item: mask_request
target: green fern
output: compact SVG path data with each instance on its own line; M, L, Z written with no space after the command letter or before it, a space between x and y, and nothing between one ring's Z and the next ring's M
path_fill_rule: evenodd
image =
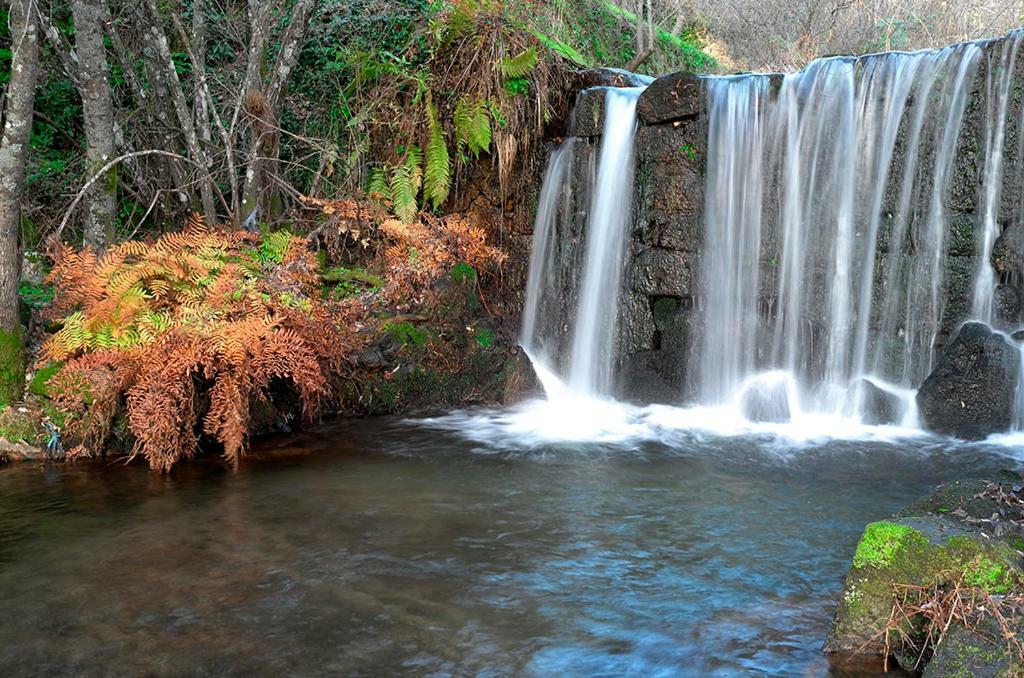
M491 119L486 101L470 101L464 97L457 102L453 117L458 147L467 149L476 158L482 153L489 153L492 138Z
M429 129L429 137L426 149L426 161L424 191L424 200L430 202L435 209L445 202L450 191L452 178L450 157L443 129L438 119L436 108L431 101L428 105Z
M375 196L386 200L391 198L388 176L386 168L379 166L370 170L367 188L367 193L371 196Z
M403 163L393 167L390 184L390 192L392 200L392 209L396 216L404 222L409 223L414 221L418 211L416 197L418 190L414 187L415 181L413 167L407 163Z
M501 60L501 70L504 77L509 79L522 78L531 72L537 65L537 53L535 47L530 47L514 57L507 57Z
M410 146L407 151L404 164L408 171L413 195L415 196L419 194L423 181L423 167L422 169L423 155L422 150L417 146Z

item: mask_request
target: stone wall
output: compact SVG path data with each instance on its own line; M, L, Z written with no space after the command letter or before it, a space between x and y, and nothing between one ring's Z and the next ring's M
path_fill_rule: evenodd
M700 77L681 73L659 77L641 96L638 106L633 230L622 290L619 341L621 397L642 402L678 402L688 400L687 386L695 366L692 347L700 345L700 261L704 230L704 181L707 122L705 89ZM976 230L980 223L980 185L984 164L987 109L986 84L989 56L999 52L1007 38L986 42L970 96L957 152L951 190L946 203L950 235L945 261L944 314L936 351L939 355L969 313L976 259ZM1012 329L1024 319L1024 140L1019 130L1024 100L1024 46L1019 52L1005 139L1003 187L999 221L1003 230L992 259L1001 280L996 303L999 324ZM600 89L581 92L572 122L580 153L592 155L601 134L604 94ZM766 214L761 261L761 307L767 320L774 311L780 240L773 214ZM888 194L877 253L876 286L882 286L890 257L932 256L915 250L912 238L905 241L894 252L887 241L885 221L891 217L899 192L893 188ZM890 176L890 186L902 173L905 135L900 135ZM927 195L915 196L910 225L926 216ZM925 149L919 171L930 172L935 153ZM582 222L572 227L575 245L584 233ZM810 317L811 332L824 332Z

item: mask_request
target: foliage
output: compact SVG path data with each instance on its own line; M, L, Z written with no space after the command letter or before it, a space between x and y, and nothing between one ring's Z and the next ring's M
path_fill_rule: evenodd
M385 220L380 226L381 235L389 242L384 254L388 284L384 291L387 299L396 303L406 304L419 298L422 293L448 272L452 270L452 278L457 281L456 274L468 279L465 270L472 271L472 280L476 279L476 270L489 271L505 260L506 256L501 250L487 244L485 230L469 217L455 214L439 218L425 217L423 221L408 224L395 220Z
M82 442L74 453L100 453L117 414L123 410L136 441L133 453L144 456L154 470L168 471L177 461L197 453L200 432L222 444L226 458L234 465L246 447L253 401L266 400L281 387L294 394L306 418L314 416L333 391L334 383L355 340L340 330L360 314L359 304L329 305L321 300L317 260L303 239L288 234L215 231L194 217L184 232L168 234L149 244L133 240L111 247L101 258L91 251L58 246L50 279L57 288L52 314L62 316L59 329L43 346L42 361L67 361L50 383L51 396L65 419L65 435Z
M33 395L44 397L49 397L50 393L49 387L49 383L60 371L63 367L64 363L60 361L49 363L38 368L30 381L27 391Z
M44 437L42 424L38 413L28 408L20 407L2 407L0 411L0 437L11 443L23 442L35 445L41 443Z
M36 285L26 281L22 281L19 286L19 297L24 305L33 310L40 310L53 300L54 292L53 287L48 285Z

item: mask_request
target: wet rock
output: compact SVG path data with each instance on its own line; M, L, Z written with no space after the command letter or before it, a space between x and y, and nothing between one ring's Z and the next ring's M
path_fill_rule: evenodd
M358 366L366 368L378 368L391 364L397 351L402 347L400 343L391 332L382 332L373 343L354 357Z
M984 632L970 630L962 626L955 626L945 635L925 669L923 674L924 678L945 678L953 676L969 676L973 678L1001 678L1024 675L1024 663L997 640L1001 635L1001 630L990 619L983 623Z
M949 344L937 366L920 387L917 398L922 424L929 430L966 439L981 439L993 433L1009 430L1013 420L1015 392L1020 374L1021 358L1019 350L1004 335L994 332L984 323L970 322L964 324L956 338Z
M0 465L12 462L32 460L41 460L46 458L46 453L44 449L38 446L21 441L10 441L3 437L0 437Z
M649 125L670 122L699 115L703 108L703 86L701 78L689 73L680 72L660 77L647 87L638 102L638 114L641 120Z
M573 118L570 132L577 137L599 137L603 132L606 91L602 88L593 88L582 91L578 94L576 104L573 110Z
M995 242L992 255L992 264L996 271L1000 274L1014 280L1024 282L1024 223L1013 223L1006 228Z
M692 256L683 252L659 248L650 248L639 253L632 264L632 289L637 292L653 296L690 297L693 293L693 274L695 263Z
M891 519L869 524L859 540L824 650L835 664L840 665L850 657L882 656L885 648L885 629L893 608L894 584L927 587L955 582L989 594L1003 594L1020 590L1023 573L1019 556L1010 543L1012 534L1007 531L1005 540L992 536L999 533L989 521L982 526L976 515L989 510L999 499L999 493L1013 489L982 481L963 481L942 487ZM890 650L904 667L910 669L918 657L916 649L903 645L899 634L889 634ZM979 494L992 493L992 500L979 501Z
M862 423L872 425L892 425L899 424L902 418L902 412L903 408L899 398L894 394L881 388L869 380L861 378L854 383L853 388L860 390L862 413Z
M677 366L667 359L663 351L645 351L627 356L621 365L623 398L628 401L643 405L655 403L664 404L679 403L681 391L676 379L679 372Z
M741 412L744 417L752 422L765 423L783 423L789 421L791 417L791 413L788 395L788 383L782 378L760 380L748 386L741 397Z
M652 78L622 69L601 67L582 70L577 76L577 85L579 89L584 89L596 87L641 87L650 83Z

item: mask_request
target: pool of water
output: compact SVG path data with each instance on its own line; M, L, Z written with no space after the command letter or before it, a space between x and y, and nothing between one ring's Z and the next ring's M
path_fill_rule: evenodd
M1020 468L1014 447L961 444L930 438L792 443L767 435L675 434L672 439L530 445L489 444L470 416L478 436L426 423L389 419L345 421L299 436L266 442L233 474L213 459L180 467L169 477L155 476L139 465L111 464L63 467L15 466L0 473L0 675L395 675L825 675L829 669L820 651L853 549L863 525L899 509L941 481Z

